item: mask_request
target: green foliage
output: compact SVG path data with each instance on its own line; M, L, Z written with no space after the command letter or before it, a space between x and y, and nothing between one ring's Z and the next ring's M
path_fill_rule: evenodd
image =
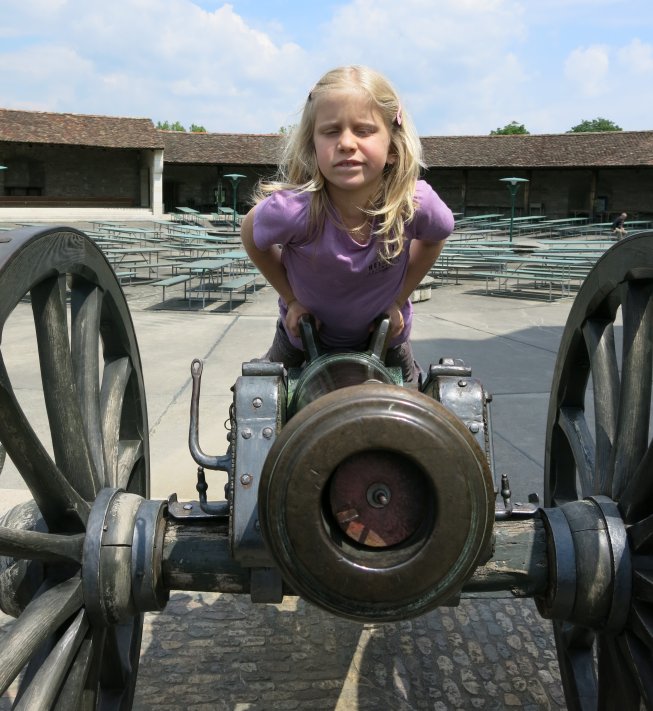
M190 132L197 133L206 133L206 131L205 127L196 125L197 124L191 124L190 128Z
M592 120L584 120L576 126L572 127L568 133L573 132L591 132L614 131L622 131L623 129L612 121L604 118L600 117Z
M178 121L171 123L167 121L162 122L158 120L156 128L158 129L170 131L174 131L185 132L186 130L182 124Z
M529 134L529 132L524 125L514 121L513 121L502 128L498 128L490 132L490 135L510 135L525 134Z
M293 125L284 126L280 127L278 133L284 135L288 135L296 128L296 124L291 124Z

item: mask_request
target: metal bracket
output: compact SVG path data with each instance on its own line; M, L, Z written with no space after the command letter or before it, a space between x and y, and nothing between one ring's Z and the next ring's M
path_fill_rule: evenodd
M217 509L216 513L210 513L203 510L200 502L196 500L183 502L178 501L177 494L171 494L167 500L169 517L179 521L184 520L194 520L201 521L212 520L216 518L227 518L229 515L229 504L225 501L211 502L211 507Z
M494 480L496 481L491 433L490 403L492 399L490 395L484 391L482 384L478 379L471 377L471 369L461 359L442 358L437 365L430 365L428 377L421 391L440 402L462 420L486 455Z
M261 533L258 518L258 492L261 474L267 455L285 420L286 387L285 372L281 365L263 362L243 363L243 375L238 378L235 388L235 424L233 428L231 445L234 451L234 467L231 479L231 507L230 515L232 555L237 562L246 567L261 568L273 567L274 563L267 549Z

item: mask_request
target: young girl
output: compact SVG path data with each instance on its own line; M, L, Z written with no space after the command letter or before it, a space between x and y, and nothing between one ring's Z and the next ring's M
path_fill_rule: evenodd
M405 382L416 382L420 373L409 343L413 306L408 298L436 260L453 228L453 214L427 183L417 180L422 163L420 141L390 82L367 67L350 66L332 70L319 80L308 96L299 125L292 131L280 169L280 181L262 185L258 202L243 220L241 235L246 252L279 295L280 317L272 346L264 358L292 367L305 361L297 323L302 314L313 314L318 325L320 342L326 351L365 350L375 318L384 313L390 317L390 341L385 364L401 367Z

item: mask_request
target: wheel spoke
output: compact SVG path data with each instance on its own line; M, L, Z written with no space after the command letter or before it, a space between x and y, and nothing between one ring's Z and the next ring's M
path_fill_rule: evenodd
M82 604L82 586L78 577L66 581L46 591L31 602L6 636L0 654L0 694L4 692L33 654L38 650L39 646L59 628L64 621L78 610Z
M105 366L102 385L101 396L103 419L103 434L107 467L106 474L107 486L115 487L118 479L118 466L120 429L124 399L132 368L129 358L123 357L108 362Z
M547 482L547 494L550 506L559 506L567 502L577 500L578 496L575 473L576 467L573 454L568 440L557 420L551 434L551 446L549 452L549 462L550 476ZM575 476L569 476L568 472L573 472Z
M74 512L82 523L87 520L90 506L74 489L55 464L32 429L15 397L3 360L0 354L0 440L4 442L8 453L26 483L50 530L55 531L70 514Z
M88 623L84 610L80 610L72 623L54 647L31 681L28 687L15 707L16 711L25 711L31 709L43 709L50 708L54 702L88 628Z
M96 644L97 637L103 635L103 631L93 631L83 640L73 661L67 677L54 707L54 711L68 711L73 708L82 711L95 709L95 694L86 689L93 657L93 651ZM82 700L85 693L91 696L90 703L83 705Z
M584 497L598 492L594 490L596 483L594 476L595 449L593 440L587 424L583 410L579 408L565 407L560 410L559 424L566 437L572 452L579 478L581 483L582 495Z
M84 432L85 428L75 383L68 334L66 307L62 298L60 277L52 277L37 284L31 291L44 397L49 420L55 459L62 472L84 499L93 500L99 488L97 475Z
M595 440L596 446L595 463L598 486L597 493L608 493L608 481L612 479L609 470L611 453L616 431L620 384L614 337L613 323L605 319L588 319L583 327L583 333L589 353L591 367L595 421Z
M122 440L120 444L118 462L118 473L115 487L127 490L130 481L136 465L143 457L143 443L139 440Z
M653 615L649 605L644 602L636 601L633 606L631 617L631 627L634 633L638 638L649 650L653 652Z
M653 708L653 678L650 673L653 662L650 649L646 648L633 634L627 633L621 636L619 641L622 652L630 667L634 681L636 683L645 706L645 708L649 709ZM622 704L623 709L628 707Z
M586 628L564 624L558 626L557 637L560 667L569 708L581 711L594 711L596 707L597 680L593 654L593 647L594 633Z
M68 562L81 563L84 534L78 534L69 536L45 533L34 531L16 529L0 525L0 555L12 558L32 560L40 560L50 562Z
M100 405L100 368L99 345L100 323L103 293L100 288L76 277L72 282L71 297L71 342L72 360L85 430L97 474L96 489L102 488L105 482L105 466Z
M598 708L608 711L619 708L630 709L639 709L640 697L630 665L623 655L616 638L612 637L601 637L598 646Z
M650 473L653 469L653 442L648 447L641 461L627 484L619 501L619 507L626 523L630 523L638 520L653 513L653 478Z
M635 569L633 576L633 594L636 599L644 602L653 603L653 571L639 570Z
M617 433L613 454L614 467L611 485L611 497L618 501L644 455L648 445L649 414L651 401L652 347L651 340L652 334L653 286L647 282L643 284L636 282L624 285L625 296L623 302L623 351L622 374Z
M628 530L628 536L631 549L637 554L644 555L653 553L653 514L649 514L645 519L642 519L633 525Z
M106 635L101 679L103 689L120 689L124 688L132 671L131 653L132 643L137 642L140 646L140 640L134 640L135 629L132 624L128 623L107 628Z

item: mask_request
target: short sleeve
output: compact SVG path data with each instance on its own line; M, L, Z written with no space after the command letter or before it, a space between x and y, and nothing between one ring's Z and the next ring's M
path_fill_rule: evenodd
M291 243L298 243L306 241L310 195L306 193L297 193L289 191L279 191L272 194L256 205L254 213L253 234L254 243L260 250L266 250L275 245L285 245Z
M454 217L450 209L427 182L421 180L417 182L415 196L417 205L414 217L409 226L412 237L431 242L436 242L446 239L454 230Z

